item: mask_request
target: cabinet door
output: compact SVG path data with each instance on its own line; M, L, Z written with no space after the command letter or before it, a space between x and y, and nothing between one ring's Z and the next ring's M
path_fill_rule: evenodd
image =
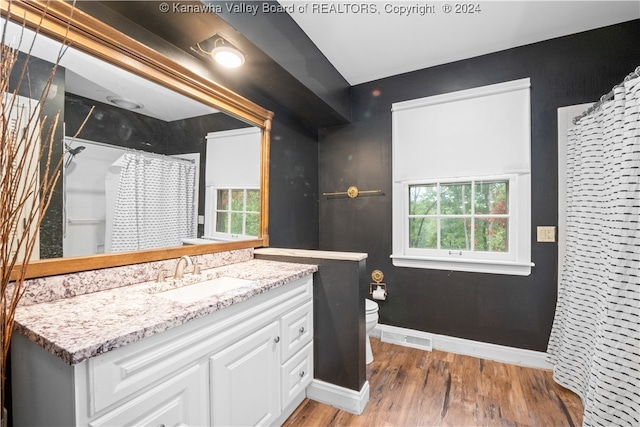
M275 321L210 357L211 389L211 418L215 426L238 426L269 425L279 414L280 410L279 350L278 322Z

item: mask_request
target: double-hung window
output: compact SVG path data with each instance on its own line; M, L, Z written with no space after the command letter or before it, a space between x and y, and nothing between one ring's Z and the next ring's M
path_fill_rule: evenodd
M511 82L393 104L393 262L395 266L523 275L530 275L530 166L529 154L530 136L529 79Z
M257 128L243 128L234 130L212 132L207 135L206 168L205 184L206 182L204 238L220 241L228 241L250 239L258 236L260 229L260 178L261 130Z
M240 236L246 236L257 237L259 232L260 208L260 189L217 189L217 193L215 211L215 231L227 237L236 238Z

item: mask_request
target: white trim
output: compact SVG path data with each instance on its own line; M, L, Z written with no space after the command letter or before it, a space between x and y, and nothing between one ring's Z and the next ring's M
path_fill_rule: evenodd
M311 384L307 387L306 392L308 398L321 403L327 404L350 413L358 415L362 414L369 400L370 390L369 382L365 381L364 385L360 391L356 391L325 382L320 380L314 379Z
M530 77L517 80L501 83L463 90L411 100L394 103L392 105L392 112L405 110L440 104L474 98L482 97L531 88Z
M509 198L510 222L509 253L503 254L494 254L487 252L480 252L462 251L464 256L456 258L447 257L447 251L442 251L442 256L438 256L437 249L428 253L420 254L420 250L408 248L408 225L406 221L408 217L408 184L394 184L394 198L401 199L401 203L394 199L393 205L392 224L393 229L391 258L394 266L402 267L497 274L527 276L531 274L531 268L535 265L531 260L530 213L531 209L530 204L531 176L527 174L520 176L511 176L510 183ZM440 182L450 182L448 179Z
M207 140L212 139L216 139L227 138L231 137L249 135L254 134L261 133L261 129L254 127L248 127L246 128L242 128L222 131L218 131L212 132L207 133L206 138Z
M434 335L434 349L453 353L466 355L516 365L541 369L553 370L553 365L546 361L546 352L541 352L476 341L441 335Z
M553 365L546 361L547 352L542 352L529 350L465 339L443 335L432 334L432 339L433 349L452 353L459 354L521 366L549 370L553 369ZM373 337L377 333L379 336L381 330L388 326L379 323L374 330ZM408 335L415 335L412 329L393 327L396 329L404 329Z
M496 260L470 259L453 259L433 257L428 257L392 254L391 256L393 265L399 267L420 268L424 268L440 270L459 271L498 274L527 276L531 274L531 268L536 265L531 262L519 262Z
M195 167L195 174L194 197L193 205L194 211L193 236L198 236L198 234L199 197L200 183L200 153L182 153L184 154L172 155L170 156L177 159L192 161Z
M278 248L273 248L269 247L267 248L259 248L254 250L254 254L281 256L286 256L306 258L313 258L352 261L360 261L365 259L368 257L368 253L346 252L333 251L311 250L300 249Z
M205 186L205 206L209 208L205 210L205 224L204 237L215 240L224 241L248 240L257 238L257 236L246 234L247 218L247 214L256 214L260 215L260 211L247 211L247 192L254 190L260 191L260 187L249 186L247 187L228 187L212 185ZM229 205L227 210L218 210L217 205L219 191L225 191L229 192L238 191L243 191L243 211L233 211L231 205L231 194L229 194ZM243 221L242 225L243 229L242 233L217 232L217 212L228 213L226 228L230 230L231 222L231 213L243 214Z
M458 261L475 260L494 261L498 264L502 261L515 261L517 252L519 235L516 222L518 201L517 176L513 175L490 175L482 177L478 176L461 177L449 180L432 179L414 184L403 183L404 210L403 227L405 247L404 256L421 258L427 261L449 259L454 252ZM473 225L476 220L484 218L505 218L508 222L507 233L508 239L507 246L508 252L492 252L477 250L473 247L469 249L448 250L441 248L441 229L440 220L446 218L468 218ZM475 205L476 194L475 185L479 182L506 182L508 186L507 194L508 206L507 213L498 215L494 214L480 214L476 212ZM463 214L445 214L441 213L442 195L442 186L461 184L468 184L471 188L470 211ZM409 246L410 236L410 219L420 217L433 219L437 221L437 248L415 248ZM437 193L437 206L436 213L419 215L410 213L410 190L411 186L435 186ZM471 225L471 242L474 242L475 229Z

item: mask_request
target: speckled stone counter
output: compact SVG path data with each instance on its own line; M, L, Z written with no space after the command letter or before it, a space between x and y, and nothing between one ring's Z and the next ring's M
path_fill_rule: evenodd
M169 279L161 283L151 281L89 293L21 307L16 312L16 331L68 363L73 364L126 345L228 307L317 271L317 266L311 265L252 259L246 261L204 270L199 275L187 274L180 280ZM179 303L158 295L158 292L223 276L234 277L252 280L256 285L205 298L189 304Z

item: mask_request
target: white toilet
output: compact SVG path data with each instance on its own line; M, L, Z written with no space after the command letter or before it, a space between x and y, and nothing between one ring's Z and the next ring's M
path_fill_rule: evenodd
M368 364L373 361L373 355L371 347L369 334L372 329L377 325L378 321L378 304L374 301L366 298L365 303L365 310L366 332L366 363Z

